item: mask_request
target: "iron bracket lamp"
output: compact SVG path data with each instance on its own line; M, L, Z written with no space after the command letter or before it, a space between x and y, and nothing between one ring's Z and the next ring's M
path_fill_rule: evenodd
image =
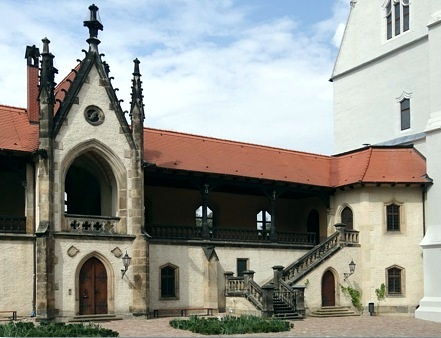
M348 277L352 275L355 271L355 267L356 265L353 261L352 259L351 262L349 264L349 273L344 273L344 281L346 281Z
M122 277L120 278L123 278L129 267L131 262L131 258L129 255L128 257L127 250L125 254L122 258L123 263L124 267L124 269L121 269Z

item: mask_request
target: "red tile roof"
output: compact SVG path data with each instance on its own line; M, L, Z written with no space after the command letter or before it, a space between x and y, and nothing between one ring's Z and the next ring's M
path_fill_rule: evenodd
M341 155L335 156L331 171L331 186L342 186L359 182L370 183L416 183L429 182L430 180L426 178L426 163L424 158L416 149L409 147L370 147L365 149Z
M254 178L325 187L339 187L359 183L427 183L425 159L412 147L371 147L335 156L328 156L213 138L155 129L145 128L145 147L144 160L162 168ZM38 148L38 125L30 123L25 109L0 105L0 125L2 129L0 136L0 150L4 149L25 152L32 152Z
M319 186L338 187L358 183L423 183L427 182L425 177L426 171L425 159L414 149L409 147L397 148L388 148L372 147L336 156L327 156L244 143L230 141L155 129L145 129L145 161L152 163L161 168L173 169L257 178Z
M0 105L0 124L1 128L0 139L0 150L4 149L25 152L32 152L38 148L38 124L31 124L27 115L25 109L15 107Z

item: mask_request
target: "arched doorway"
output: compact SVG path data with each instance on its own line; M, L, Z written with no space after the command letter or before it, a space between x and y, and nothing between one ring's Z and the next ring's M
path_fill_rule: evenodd
M85 262L80 270L79 281L80 314L81 315L106 314L108 313L107 293L107 272L102 262L93 256Z
M317 210L314 209L310 211L310 212L307 219L307 232L310 232L315 233L316 237L316 243L320 243L320 231L319 214Z
M324 273L324 274L322 278L322 306L335 306L335 281L334 274L329 270Z

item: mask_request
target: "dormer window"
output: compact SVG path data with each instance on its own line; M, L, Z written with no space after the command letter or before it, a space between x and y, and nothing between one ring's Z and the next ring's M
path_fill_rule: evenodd
M389 0L386 5L386 35L388 40L395 36L397 36L401 33L409 30L410 24L410 7L409 0Z

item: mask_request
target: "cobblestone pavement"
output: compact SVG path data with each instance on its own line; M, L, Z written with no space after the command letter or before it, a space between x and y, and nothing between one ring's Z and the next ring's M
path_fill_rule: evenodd
M412 316L392 316L386 315L374 316L364 315L357 317L345 317L317 318L309 317L303 320L291 322L295 325L289 332L258 334L236 335L244 337L441 337L441 323L438 323L416 319ZM155 319L128 319L124 320L100 323L101 327L105 327L119 332L121 337L203 337L206 335L197 334L189 331L178 330L167 325L172 318L157 318ZM208 336L211 337L220 337L218 336Z

